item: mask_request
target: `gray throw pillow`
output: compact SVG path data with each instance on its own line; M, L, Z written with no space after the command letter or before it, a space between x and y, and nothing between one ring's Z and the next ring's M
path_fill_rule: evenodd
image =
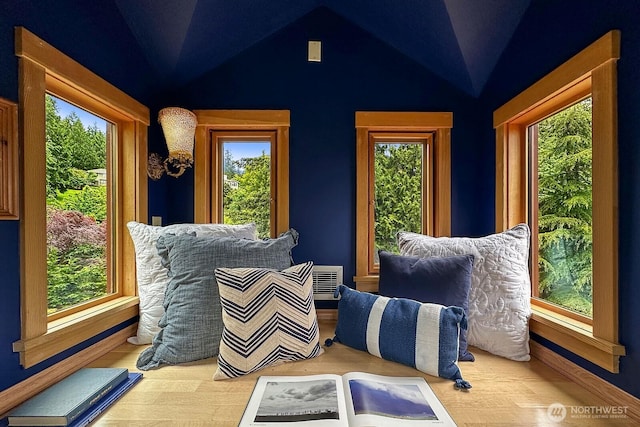
M156 247L158 237L163 234L194 234L199 236L249 238L257 241L257 231L255 223L233 225L227 224L175 224L164 227L148 225L130 220L127 225L136 253L136 274L139 302L139 318L136 336L128 338L128 342L137 345L151 344L153 338L160 330L158 323L164 313L163 301L166 288L169 281L166 268L161 264L161 260Z
M189 234L173 235L166 234L158 238L158 252L162 259L162 264L168 268L170 279L166 290L164 302L165 312L159 323L161 330L154 338L151 346L140 354L136 364L138 369L146 370L165 364L177 364L212 357L218 354L220 340L223 328L222 313L218 288L215 278L215 268L257 267L281 270L293 265L291 251L298 243L298 233L292 229L275 239L263 240L254 240L225 237L216 238L195 236Z

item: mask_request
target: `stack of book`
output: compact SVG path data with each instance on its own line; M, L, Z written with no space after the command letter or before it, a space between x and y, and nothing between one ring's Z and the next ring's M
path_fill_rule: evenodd
M130 372L125 368L83 368L43 391L20 405L10 412L8 416L8 426L64 426L77 427L86 426L142 378L142 373Z

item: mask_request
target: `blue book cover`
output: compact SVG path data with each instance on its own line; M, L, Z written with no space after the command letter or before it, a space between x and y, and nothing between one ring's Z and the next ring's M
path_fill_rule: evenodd
M102 398L93 406L76 418L68 427L84 427L88 425L110 406L114 403L127 391L131 388L142 378L143 374L136 372L130 372L127 380L119 384Z
M128 379L128 368L82 368L28 400L10 412L8 418L9 426L67 426L90 407L96 403L117 385Z

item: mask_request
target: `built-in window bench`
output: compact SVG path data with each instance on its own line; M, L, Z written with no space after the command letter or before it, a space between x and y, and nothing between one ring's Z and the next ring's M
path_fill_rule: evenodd
M468 392L455 390L452 381L427 375L412 368L382 359L337 343L330 347L318 358L271 367L241 378L223 381L212 381L217 366L215 358L174 366L165 366L144 372L143 380L139 383L98 419L94 425L149 425L160 426L193 425L237 426L258 376L263 375L305 375L321 373L344 373L350 371L363 371L385 375L424 377L455 421L458 426L499 425L519 426L554 425L548 414L550 405L560 403L567 409L566 419L560 425L595 426L638 425L638 400L610 386L540 346L532 341L532 349L540 358L534 357L528 362L514 362L471 347L476 362L460 362L460 367L465 379L474 387ZM126 367L135 372L138 354L146 347L113 342L111 351L88 363L89 367ZM335 327L335 310L318 310L321 342L332 337ZM597 408L611 408L621 412L623 406L631 406L625 410L627 418L585 418L585 412ZM554 363L565 372L582 378L582 386L548 365ZM86 353L77 357L90 358Z

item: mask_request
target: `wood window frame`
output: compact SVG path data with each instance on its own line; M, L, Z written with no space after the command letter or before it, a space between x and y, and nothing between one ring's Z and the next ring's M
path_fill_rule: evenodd
M368 135L369 141L369 159L372 159L372 166L369 171L369 185L368 192L369 196L368 205L368 252L374 256L368 257L368 275L379 275L379 264L375 263L375 254L376 250L375 237L375 205L374 201L375 195L375 145L380 143L417 144L421 145L423 162L421 174L422 190L421 212L422 216L422 227L419 233L433 235L434 224L433 205L431 198L424 196L433 194L433 157L435 132L392 132L370 131Z
M432 144L431 180L428 186L432 191L432 195L423 199L429 211L428 221L423 221L423 232L437 237L451 235L451 179L450 175L451 165L451 130L453 126L453 114L449 112L367 112L357 111L355 115L356 137L356 274L354 279L357 289L369 292L377 292L379 275L374 267L374 247L372 243L376 236L371 236L373 228L373 204L372 199L374 154L373 147L373 136L383 131L391 134L412 133L433 134Z
M545 107L556 107L555 111L548 113L547 108L541 111L542 115L530 115L527 120L521 122L527 143L528 169L527 173L529 190L527 204L529 224L538 224L538 209L534 208L538 206L538 180L530 177L538 177L538 135L539 121L552 116L586 99L591 97L591 86L590 77L579 83L567 89L563 97L554 98L545 103ZM533 286L539 282L539 232L537 227L530 227L531 236L529 264L530 269L532 303L537 307L549 310L561 316L575 320L587 325L593 325L592 318L584 314L573 311L543 299L539 297L539 286Z
M195 110L198 122L195 135L194 160L194 223L223 223L221 203L223 188L221 179L223 174L220 149L211 136L217 133L234 132L238 134L249 131L275 133L275 145L271 150L276 154L271 164L276 166L272 171L272 213L271 230L272 238L289 229L289 140L290 114L289 110Z
M278 157L277 148L277 132L273 130L254 129L250 130L231 130L215 129L210 132L211 143L213 144L211 152L212 157L211 162L219 172L214 175L217 179L215 194L216 201L211 207L217 211L213 221L223 223L224 207L222 202L223 198L224 178L224 150L223 146L225 142L240 141L255 141L262 142L269 141L270 147L270 184L276 182L277 176L277 161ZM277 232L276 227L278 210L276 209L277 191L276 185L270 185L270 237L277 237Z
M620 31L612 30L495 111L492 119L496 135L496 233L522 222L528 222L527 126L534 122L584 98L586 94L591 94L593 105L592 115L593 155L592 178L593 206L593 314L591 324L573 316L569 316L532 297L533 313L530 322L531 331L611 372L619 373L619 357L625 354L625 348L618 341L618 224L617 101L617 80L616 65L620 51Z
M19 168L18 161L18 109L17 104L6 99L0 98L0 220L14 220L19 219L18 208L19 204L18 189L18 182L17 177Z
M21 313L21 339L13 343L13 350L20 353L20 363L25 367L30 367L138 315L134 248L126 227L128 220L147 221L147 181L146 168L149 109L22 27L15 27L15 52L19 62L19 130L21 151L20 170L21 219L20 228ZM116 294L96 301L52 318L47 315L47 278L46 215L45 96L47 92L84 108L116 125L117 131L115 146L111 147L112 163L115 171L111 188L112 206L116 207L112 215L112 238L111 247L113 263L112 280L118 290Z

